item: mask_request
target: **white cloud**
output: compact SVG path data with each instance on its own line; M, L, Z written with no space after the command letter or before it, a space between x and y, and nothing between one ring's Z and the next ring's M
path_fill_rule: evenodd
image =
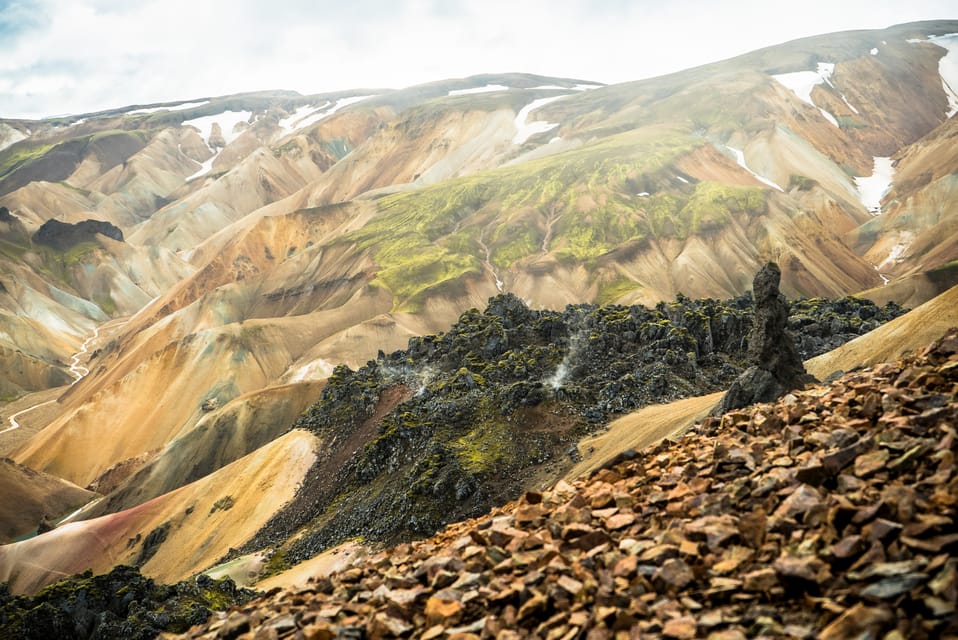
M951 3L917 0L908 3L855 0L843 3L808 0L798 12L793 4L741 0L733 4L693 0L677 2L612 0L404 0L389 2L370 0L265 3L254 0L24 0L0 4L0 36L6 44L0 63L0 116L36 117L63 112L81 112L127 105L264 89L291 89L306 93L364 87L395 87L486 72L520 71L616 83L670 72L805 35L855 28L878 28L916 19L949 17Z

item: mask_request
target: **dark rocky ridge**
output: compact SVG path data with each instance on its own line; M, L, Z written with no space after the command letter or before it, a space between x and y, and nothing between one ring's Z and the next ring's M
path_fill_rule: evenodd
M492 298L486 311L468 310L447 333L411 339L406 350L383 355L355 372L342 365L335 370L320 399L295 425L315 432L326 441L322 454L294 499L241 551L278 547L304 526L309 531L275 555L275 569L301 561L349 537L391 542L425 536L454 521L477 515L520 494L525 488L560 477L575 461L577 441L615 416L646 405L726 389L745 367L752 304L749 294L729 301L680 299L652 307L573 305L563 311L531 310L511 294ZM797 300L791 320L802 357L814 357L902 313L894 304L881 309L867 301L850 298L837 301Z
M64 251L75 245L94 240L96 235L100 234L118 241L124 241L123 233L119 228L109 222L96 220L85 220L75 224L65 223L51 218L44 223L33 236L34 243L45 245L60 251Z

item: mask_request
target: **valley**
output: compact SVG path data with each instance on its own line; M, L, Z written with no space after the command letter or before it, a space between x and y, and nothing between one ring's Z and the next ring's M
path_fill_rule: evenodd
M692 428L745 366L753 274L767 261L778 263L791 309L789 325L810 371L821 380L898 358L938 338L958 320L958 154L955 91L956 21L935 21L805 38L657 78L617 84L517 73L475 75L399 89L371 87L308 95L286 90L204 97L39 120L0 119L0 490L11 507L0 514L0 580L15 594L34 594L64 576L132 564L146 577L171 585L208 571L246 586L293 576L297 566L348 542L367 552L428 536L566 478L600 470L627 448L639 450ZM38 524L70 520L37 535Z

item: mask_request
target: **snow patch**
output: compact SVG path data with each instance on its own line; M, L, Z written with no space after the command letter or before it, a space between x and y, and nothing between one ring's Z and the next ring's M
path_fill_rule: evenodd
M203 163L198 171L185 179L189 181L204 175L210 171L214 162L222 150L243 133L234 129L241 123L248 123L252 115L251 111L243 111L235 112L228 110L218 114L184 121L180 126L191 126L199 130L200 135L214 155ZM219 124L223 139L226 143L223 147L212 145L211 139L213 124Z
M860 194L860 199L868 211L875 216L882 215L881 199L891 188L894 171L891 158L887 157L874 157L874 165L872 175L867 177L855 177L854 182Z
M200 169L184 179L187 182L207 174L212 168L213 162L219 157L219 152L215 152L214 155L202 163Z
M3 123L0 123L0 151L16 143L29 137L29 131L25 134L18 130Z
M601 88L602 85L588 84L578 84L570 88L556 85L542 85L531 88L527 90L562 90L585 91Z
M839 127L839 124L836 118L830 113L825 110L826 109L819 108L820 113L831 123L836 127Z
M746 163L743 151L726 145L726 149L732 152L735 157L738 164L761 182L784 193L784 189L776 183L753 171Z
M543 121L535 121L529 122L529 117L532 112L545 105L570 95L571 94L565 94L535 100L521 109L515 119L515 125L517 132L513 139L513 143L519 145L523 144L532 136L549 131L559 126L559 123L550 123Z
M70 522L78 515L84 510L93 506L105 498L101 496L82 506L67 516L56 523L56 526L60 526L66 524Z
M219 114L183 121L180 126L191 126L199 130L201 136L211 150L216 151L210 143L213 124L219 124L223 138L227 146L243 132L234 130L239 123L247 123L253 114L249 111L240 111L236 112L228 110Z
M830 79L834 72L835 63L817 63L817 71L804 71L772 75L773 79L792 91L802 101L818 109L827 120L837 127L839 126L836 118L830 113L816 105L811 98L812 89L817 85L824 84L834 88Z
M858 116L859 112L854 106L850 104L846 97L842 94L841 93L841 97L843 101L850 110Z
M360 96L353 96L339 99L330 109L329 102L316 110L304 116L300 115L315 107L302 107L296 111L293 116L280 122L280 126L283 127L283 131L282 136L286 136L294 131L303 129L311 126L331 116L338 111L344 108L370 98L377 97L374 95L364 95Z
M450 90L447 95L451 96L496 92L509 90L509 87L496 84L491 84L480 87L470 88L466 89Z
M325 110L333 103L327 101L322 105L318 107L314 105L305 105L297 108L291 116L280 120L278 124L282 130L281 137L284 137L296 130L308 126L311 122L307 118L321 117L325 114Z
M892 247L887 257L881 263L876 266L877 269L881 270L899 263L904 259L907 250L914 238L913 234L908 232L904 232L897 243Z
M314 380L320 380L328 378L332 375L335 365L323 359L317 359L301 367L289 378L288 383L295 383Z
M173 106L162 106L150 108L137 109L125 112L126 115L150 114L162 111L176 111L189 109L209 104L209 100L204 101L183 103Z
M948 109L946 117L950 118L958 112L958 33L953 33L940 36L930 37L929 41L947 50L947 54L939 60L939 74L942 81L942 85L948 100Z

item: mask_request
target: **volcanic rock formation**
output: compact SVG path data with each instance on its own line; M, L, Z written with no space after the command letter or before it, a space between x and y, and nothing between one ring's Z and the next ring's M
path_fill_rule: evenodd
M782 396L786 392L813 380L806 372L793 340L786 330L789 312L788 304L783 294L779 290L781 271L775 263L769 262L756 274L753 284L753 293L755 306L747 353L750 365L734 382L715 410L715 415L721 415L730 410L744 407L757 402L767 402Z
M89 219L75 224L65 223L55 219L51 219L45 222L36 233L33 238L36 243L43 244L62 251L80 243L92 241L97 233L118 241L123 241L123 233L119 228L108 222Z

